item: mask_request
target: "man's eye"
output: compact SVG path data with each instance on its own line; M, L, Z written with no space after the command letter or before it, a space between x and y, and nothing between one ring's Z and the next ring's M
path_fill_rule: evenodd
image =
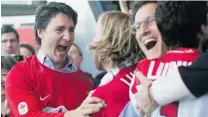
M1 40L2 43L6 43L8 41L6 40Z
M61 32L64 30L62 29L56 29L56 31Z
M10 40L11 43L14 43L18 41L15 39Z
M70 29L70 32L74 32L74 29Z

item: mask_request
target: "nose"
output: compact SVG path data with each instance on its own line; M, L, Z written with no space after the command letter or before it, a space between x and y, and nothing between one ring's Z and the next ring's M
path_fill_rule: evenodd
M136 34L136 39L139 40L140 40L142 36L146 36L147 35L149 31L148 26L144 23L142 23L139 29L140 30L136 30L138 31Z
M72 35L70 31L65 31L64 35L64 39L67 41L71 41L72 39L73 33Z
M144 23L142 23L139 31L140 33L140 35L145 35L148 31L148 25Z
M6 42L7 47L11 47L11 42L9 41Z

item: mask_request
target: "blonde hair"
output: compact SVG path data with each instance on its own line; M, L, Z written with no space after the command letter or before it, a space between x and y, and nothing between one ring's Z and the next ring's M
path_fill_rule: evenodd
M93 42L89 45L89 49L94 52L98 58L98 61L103 64L101 65L106 65L112 67L114 67L119 64L126 60L134 60L139 58L139 46L134 36L132 35L131 30L131 20L129 16L121 12L114 11L110 11L110 12L103 13L99 18L98 20L101 24L100 33L101 31L101 38L99 42Z

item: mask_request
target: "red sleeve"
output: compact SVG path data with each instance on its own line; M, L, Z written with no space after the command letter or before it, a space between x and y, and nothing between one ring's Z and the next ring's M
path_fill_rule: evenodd
M35 85L35 82L30 79L29 75L29 71L30 71L28 66L23 65L23 63L17 63L8 74L6 81L6 96L8 100L9 106L11 110L12 115L13 115L16 117L63 117L64 115L64 113L46 113L41 111L41 109L38 98L37 98L36 94L33 90L33 86Z

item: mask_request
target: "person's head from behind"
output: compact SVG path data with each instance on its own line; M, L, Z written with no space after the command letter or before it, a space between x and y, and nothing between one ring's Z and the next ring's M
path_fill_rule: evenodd
M46 55L50 57L55 64L58 63L63 63L68 55L68 52L74 40L74 33L75 27L77 23L77 18L78 16L76 12L69 6L63 3L53 2L48 3L37 8L35 15L35 28L34 26L35 31L35 35L37 44L40 45L40 50Z
M199 46L199 50L203 53L207 51L208 49L208 13L207 16L207 24L206 25L202 24L201 28L201 32L199 33L198 38L200 39Z
M129 16L123 13L119 12L111 11L113 12L107 12L102 14L99 18L96 27L96 34L93 42L90 44L89 49L95 53L95 60L96 66L98 70L105 70L107 71L109 69L114 68L119 64L127 60L131 60L138 59L139 55L139 47L134 37L131 32L131 20Z
M4 53L8 55L12 54L16 55L14 54L18 54L19 50L18 52L19 48L19 35L18 33L13 27L9 26L3 26L1 29L1 48L3 52Z
M29 44L25 43L21 43L23 44L20 44L20 53L23 57L24 55L24 59L25 58L29 56L35 55L35 51L33 47Z
M132 29L133 34L135 34L137 41L142 51L148 59L152 59L160 57L167 51L167 47L166 46L162 40L160 33L156 24L155 17L155 11L157 6L157 2L155 1L136 1L133 6L132 10L133 14L133 19L132 17L133 22Z
M6 76L10 69L18 62L15 58L11 56L8 56L4 57L6 56L1 56L1 98L5 99L5 84Z
M204 24L202 24L201 29L201 33L199 35L199 39L200 37L201 41L208 41L208 12L207 15L207 21L206 25Z
M73 44L70 49L68 53L68 54L72 59L73 64L77 67L79 68L80 67L83 60L83 55L81 49L77 44L73 43Z
M207 24L207 3L205 0L204 2L200 1L160 1L162 2L158 2L158 6L156 10L156 20L157 24L162 36L163 40L168 46L173 48L178 47L197 48L199 43L198 34L200 33L202 24L205 25Z

